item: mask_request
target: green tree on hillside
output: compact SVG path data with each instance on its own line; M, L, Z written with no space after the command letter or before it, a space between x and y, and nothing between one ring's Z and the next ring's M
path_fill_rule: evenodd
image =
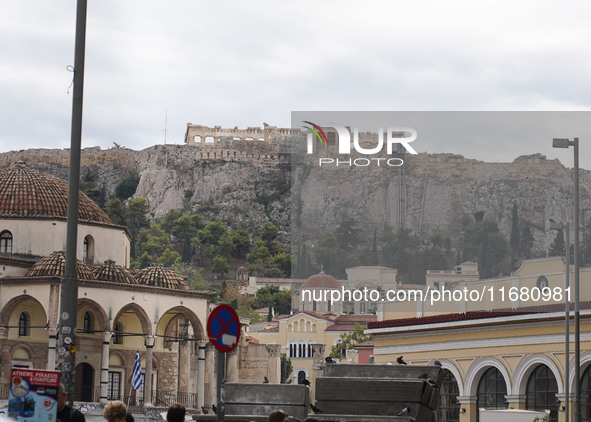
M136 198L128 202L126 214L126 224L132 236L131 246L132 256L136 259L138 255L137 244L138 235L141 229L149 226L149 222L146 216L150 209L148 204L145 198Z
M192 240L197 234L199 230L203 228L204 224L200 215L196 214L191 215L187 214L175 219L172 223L170 232L175 238L175 239L180 246L182 251L182 260L185 262L190 262L193 252Z
M114 224L126 226L126 215L127 211L125 206L123 202L117 198L115 198L108 202L106 211L111 220Z
M342 333L339 337L336 344L332 346L331 350L330 357L337 358L344 358L346 355L346 350L354 349L357 344L363 343L371 340L372 339L371 335L364 334L364 330L367 328L365 326L355 323L354 327L354 331L349 333Z
M500 232L496 222L490 221L483 221L474 224L466 229L463 241L463 254L466 259L471 259L471 257L477 257L478 266L481 279L496 277L502 274L507 274L510 270L510 265L507 254L507 245L504 236Z

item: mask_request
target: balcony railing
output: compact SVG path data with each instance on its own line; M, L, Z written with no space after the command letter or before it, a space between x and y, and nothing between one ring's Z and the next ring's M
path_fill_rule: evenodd
M158 407L167 407L175 403L179 403L188 408L197 408L197 393L191 393L180 392L174 393L168 393L152 391L151 404ZM135 392L125 398L125 402L129 404L133 408L142 408L144 404L143 397L136 397Z

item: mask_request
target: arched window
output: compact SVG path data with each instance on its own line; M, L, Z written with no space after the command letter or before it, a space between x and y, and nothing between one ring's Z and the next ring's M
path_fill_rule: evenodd
M503 409L507 408L507 403L505 397L507 393L507 387L502 374L497 368L491 367L484 372L478 385L477 400L477 408L496 409Z
M12 234L10 231L3 231L0 235L0 253L4 253L11 254L12 252L12 243L13 239Z
M86 333L91 333L94 331L93 322L93 317L91 313L92 312L87 311L84 313L83 320L83 332Z
M28 313L26 312L22 312L19 317L18 328L18 335L21 336L29 336L30 334L30 317Z
M13 368L26 368L31 369L33 368L33 364L30 359L30 353L24 348L20 347L15 349L13 353L11 365L9 365Z
M113 344L117 344L122 345L123 343L123 324L120 322L116 322L115 325L113 333L112 340Z
M437 416L436 420L440 422L459 422L459 408L457 398L459 395L459 390L457 382L452 372L444 368L444 374L442 384L440 391L439 404L436 412Z
M91 235L87 235L84 239L83 246L83 260L86 264L90 265L93 264L94 260L94 240L92 236Z
M537 410L542 411L548 409L550 412L551 422L558 422L558 412L559 404L556 398L558 391L556 379L549 367L543 364L539 364L533 371L528 380L526 394L527 394L526 405L526 410Z

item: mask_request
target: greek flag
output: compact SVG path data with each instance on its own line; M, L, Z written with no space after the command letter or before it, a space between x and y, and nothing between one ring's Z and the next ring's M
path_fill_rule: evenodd
M141 363L140 359L139 350L139 348L136 353L132 376L132 380L131 383L133 388L137 390L141 387L142 383Z

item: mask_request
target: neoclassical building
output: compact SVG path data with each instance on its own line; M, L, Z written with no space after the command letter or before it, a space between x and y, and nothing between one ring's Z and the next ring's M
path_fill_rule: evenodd
M410 364L422 365L440 361L446 372L438 414L439 421L478 422L480 409L504 409L551 410L551 421L565 421L565 402L569 400L572 421L575 389L574 370L574 314L570 314L570 348L568 357L565 352L565 314L564 295L565 265L560 257L526 260L519 269L506 278L460 282L441 289L434 297L438 298L444 289L465 293L446 303L431 303L431 296L419 301L393 302L385 305L385 321L370 322L367 331L374 339L374 362L380 364L395 364L400 355ZM591 421L591 287L591 268L582 268L580 274L581 296L581 357L582 421ZM539 296L539 290L548 287L553 294L549 297ZM567 378L565 369L567 358L571 366ZM570 390L570 401L565 392L567 383ZM478 301L475 292L484 293Z
M213 375L205 370L206 358L213 359L213 348L208 344L205 329L212 292L190 291L183 277L160 265L151 266L133 274L129 271L130 235L125 227L113 224L107 215L90 199L81 192L80 197L77 255L78 299L76 369L76 400L93 401L126 398L129 394L140 402L144 399L156 405L181 400L194 407L212 404ZM67 183L54 177L28 168L21 162L0 174L0 400L7 393L11 367L54 369L65 351L56 347L61 278L64 270L64 252L66 243ZM145 379L141 391L131 391L130 382L136 350L140 352Z

